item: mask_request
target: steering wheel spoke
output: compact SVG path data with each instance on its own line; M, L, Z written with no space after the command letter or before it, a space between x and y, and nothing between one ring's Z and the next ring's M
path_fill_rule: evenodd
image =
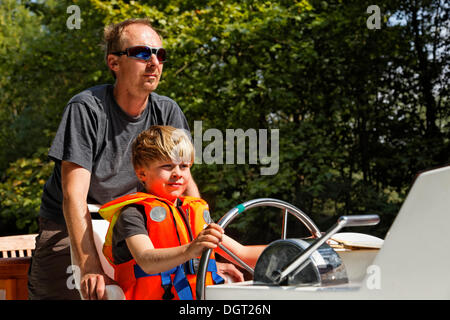
M253 275L254 273L254 269L252 268L247 264L243 261L236 255L221 244L219 244L219 247L235 260L237 263Z

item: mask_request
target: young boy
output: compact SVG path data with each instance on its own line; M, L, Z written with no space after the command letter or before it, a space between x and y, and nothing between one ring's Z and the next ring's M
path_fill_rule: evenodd
M132 161L136 174L148 193L136 193L119 198L102 206L100 213L110 224L103 251L115 270L115 279L123 290L127 299L195 299L196 273L196 266L203 251L208 248L213 249L224 257L229 258L217 245L221 243L253 268L264 246L245 247L225 235L223 229L211 221L208 204L202 199L182 196L191 178L190 168L194 160L194 151L192 143L184 131L167 126L153 126L136 137L132 147ZM224 281L217 273L213 252L208 269L206 285Z

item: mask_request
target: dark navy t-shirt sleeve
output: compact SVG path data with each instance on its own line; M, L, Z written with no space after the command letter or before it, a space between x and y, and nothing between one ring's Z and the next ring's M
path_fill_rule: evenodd
M49 152L49 156L52 160L61 161L67 161L72 162L92 172L93 161L95 154L97 140L98 122L98 115L90 108L81 102L75 102L67 105L64 111L63 116Z
M113 257L116 264L127 262L133 258L126 244L126 239L132 236L139 234L149 235L146 226L146 218L143 206L135 205L129 205L123 209L114 227L112 243L113 243L112 250Z

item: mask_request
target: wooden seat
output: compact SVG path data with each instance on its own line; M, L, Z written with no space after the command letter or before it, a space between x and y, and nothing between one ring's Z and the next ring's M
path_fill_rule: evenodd
M31 234L27 235L23 235L0 237L0 300L24 300L28 299L27 280L28 282L28 271L31 260L32 254L35 248L35 239L38 234Z

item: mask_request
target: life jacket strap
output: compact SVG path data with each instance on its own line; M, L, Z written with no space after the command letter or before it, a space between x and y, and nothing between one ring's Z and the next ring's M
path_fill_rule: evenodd
M215 259L210 259L208 264L207 271L211 272L212 278L215 284L220 284L224 282L223 278L217 274L217 267ZM186 274L196 274L198 269L199 259L190 259L184 263L184 269Z
M182 300L193 300L193 297L190 286L183 269L180 265L174 268L161 273L155 274L149 274L145 273L139 265L135 264L134 267L134 274L136 279L144 277L153 276L160 276L161 280L161 285L165 291L162 298L165 300L169 299L170 300L174 298L173 294L170 292L172 285L173 285L181 301ZM171 277L172 273L175 275L173 283Z
M174 298L173 294L171 293L171 289L172 285L173 285L181 301L182 300L193 300L192 290L186 277L185 271L185 266L181 265L169 270L156 274L149 274L145 273L139 265L135 264L134 267L134 274L137 279L142 277L155 276L161 276L161 284L165 292L164 293L162 298L165 300L170 300ZM223 278L217 274L217 268L215 259L210 259L208 266L207 271L211 272L212 278L215 284L218 284L224 282ZM172 283L171 275L174 274L175 276ZM193 268L188 268L193 271Z
M208 264L207 271L211 272L211 275L214 283L216 284L220 284L225 282L225 281L217 272L217 267L215 259L210 259Z

